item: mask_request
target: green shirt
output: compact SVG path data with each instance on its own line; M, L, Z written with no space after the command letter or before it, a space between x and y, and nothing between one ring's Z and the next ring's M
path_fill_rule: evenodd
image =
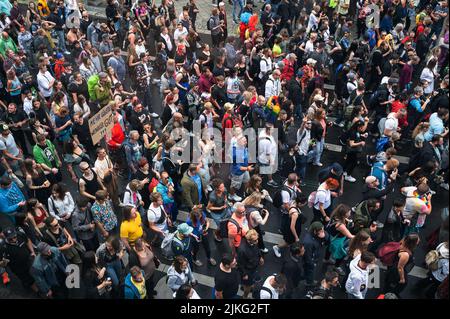
M48 140L46 140L46 147L43 147L38 144L36 144L33 148L33 155L36 162L36 163L40 164L44 164L50 168L59 168L61 165L57 156L55 146Z
M14 42L11 37L7 37L9 38L6 40L2 37L0 37L0 55L4 57L5 57L6 52L9 48L10 49L15 53L17 53L18 52L16 44Z

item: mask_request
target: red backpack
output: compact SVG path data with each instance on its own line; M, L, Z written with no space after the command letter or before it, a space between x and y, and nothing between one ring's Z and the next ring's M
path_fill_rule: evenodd
M148 188L150 193L153 193L156 187L159 183L159 182L156 178L152 178L151 182L149 184Z
M389 242L384 245L378 249L377 254L378 257L382 263L386 266L393 266L395 261L395 259L399 252L400 248L400 243L398 242Z

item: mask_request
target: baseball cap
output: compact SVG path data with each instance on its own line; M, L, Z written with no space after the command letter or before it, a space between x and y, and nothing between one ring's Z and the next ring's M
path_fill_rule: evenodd
M9 130L9 126L5 124L0 124L0 133L1 133L5 131Z
M308 59L307 60L307 64L312 64L314 65L318 62L314 59L310 58Z
M193 228L186 223L182 223L177 227L177 231L182 234L184 235L188 235L192 233L193 229Z
M389 77L388 84L395 84L399 83L399 79L397 78L391 77L390 79Z
M325 99L322 95L318 94L314 96L314 101L324 101Z
M15 228L11 227L9 227L3 231L4 234L6 238L7 239L9 240L17 236L17 232L16 232Z
M38 243L37 247L37 251L41 254L48 254L50 252L51 248L52 247L48 244L44 242L39 242L41 243Z
M316 231L323 229L324 229L324 227L322 223L318 221L311 223L309 230L313 232Z

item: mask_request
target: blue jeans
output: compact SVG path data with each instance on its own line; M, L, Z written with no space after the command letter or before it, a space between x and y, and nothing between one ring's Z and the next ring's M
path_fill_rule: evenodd
M321 140L316 142L315 148L314 163L315 164L321 163L320 162L323 151L324 145L324 139L323 136Z
M296 161L297 161L296 165L297 167L296 172L300 179L303 181L306 175L306 171L308 160L308 155L296 155Z
M233 19L234 21L238 21L239 20L244 6L243 1L244 0L233 0ZM236 17L236 10L238 7L239 5L239 10L238 17Z
M64 30L57 30L59 31L55 31L58 37L58 47L59 47L61 51L67 51L65 41L65 34Z
M299 118L300 120L303 117L302 112L302 107L300 103L298 106L297 104L294 108L295 117Z
M115 261L108 263L106 267L106 272L108 277L110 277L114 287L118 287L118 286L120 282L120 277L122 273L123 267L122 269L122 264L120 260L115 260Z

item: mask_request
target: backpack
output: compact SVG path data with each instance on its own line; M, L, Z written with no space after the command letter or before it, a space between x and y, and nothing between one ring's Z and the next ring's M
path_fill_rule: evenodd
M227 118L223 120L222 125L223 129L225 126L225 121L229 121L228 120L232 121L232 127L238 127L243 128L244 126L242 121L240 117L235 115L230 116L232 117L227 117Z
M386 148L389 143L389 137L381 137L377 140L376 147L376 151L377 153L385 151Z
M183 246L185 245L176 237L177 231L168 234L163 240L161 244L161 250L163 255L167 258L173 258L174 256L174 254L172 248L172 244L174 241L179 244Z
M237 228L237 233L240 233L242 230L238 222L234 219L230 217L231 218L227 218L220 221L219 230L220 236L223 238L228 238L228 225L230 222L234 224Z
M155 191L157 186L159 183L159 182L156 178L152 178L151 182L149 184L148 188L150 193L154 192Z
M288 192L291 200L293 196L294 190L283 184L282 188L277 190L274 195L273 200L273 206L276 208L281 208L283 204L282 197L282 192L283 190Z
M260 70L260 59L261 59L259 55L255 55L251 60L249 64L249 75L253 78L259 74Z
M269 288L265 287L264 286L264 280L259 280L254 284L252 292L252 298L255 299L261 299L261 295L260 297L261 291L265 291L269 293L270 297L270 299L273 299L273 295L271 290ZM274 277L277 274L273 274Z
M97 74L91 75L88 79L87 83L90 100L96 101L97 99L97 97L95 91L95 87L99 82L99 75Z
M313 191L308 197L308 207L313 208L315 204L316 199L317 191Z
M377 250L377 255L381 262L386 266L393 266L395 261L395 259L399 252L400 248L400 243L398 242L388 242Z
M207 24L207 30L211 31L212 29L211 20L212 22L213 18L212 16L208 19Z

